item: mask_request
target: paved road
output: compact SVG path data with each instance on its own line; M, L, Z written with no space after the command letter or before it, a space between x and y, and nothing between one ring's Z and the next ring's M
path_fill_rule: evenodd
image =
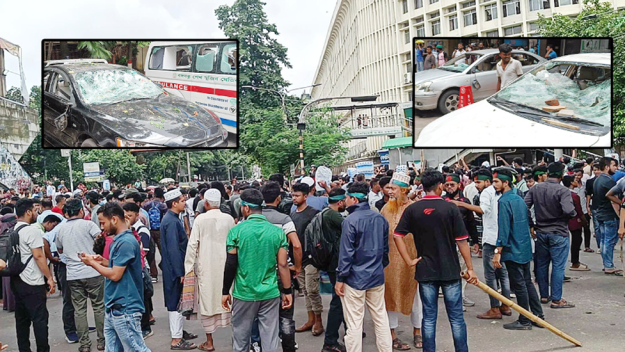
M468 328L469 344L471 351L489 352L494 351L529 352L566 351L589 351L612 352L625 350L623 339L625 308L625 279L604 275L601 271L601 255L581 252L581 261L588 264L593 270L589 272L566 272L574 278L564 286L564 297L577 305L574 309L555 310L545 307L545 315L549 322L582 342L585 347L576 349L566 341L543 329L535 329L531 331L508 331L503 329L501 325L516 319L516 314L499 321L487 321L475 319L476 315L488 309L488 297L476 287L468 286L467 295L476 302L476 306L469 308L465 316ZM154 300L157 310L153 313L158 321L154 327L155 335L147 340L147 345L154 351L167 351L170 340L166 312L163 307L162 294L162 286L159 282L156 286L156 296ZM61 299L55 294L49 301L48 307L50 314L50 340L53 351L76 351L78 346L67 344L64 339L61 318ZM438 351L453 351L453 343L448 322L442 300L439 300L439 320L437 333ZM17 351L14 327L14 318L12 313L0 312L0 341L7 343L12 347L7 351ZM323 343L323 337L314 337L309 333L303 333L296 336L301 352L320 351ZM231 329L221 329L214 335L217 351L231 351ZM364 352L376 351L372 321L368 317L365 322L365 330L367 334L364 345ZM408 316L400 319L399 337L407 341L411 340L411 329ZM297 298L295 319L298 326L304 322L306 315L303 298ZM187 321L184 328L201 336L203 331L199 321ZM483 278L481 260L474 256L475 268L479 278ZM615 254L616 266L621 266L618 249ZM330 296L324 295L324 307L328 308ZM92 333L92 338L95 347L95 337ZM200 342L202 337L195 341Z
M423 128L443 115L437 110L415 110L415 116L414 120L415 128L415 135L418 136Z

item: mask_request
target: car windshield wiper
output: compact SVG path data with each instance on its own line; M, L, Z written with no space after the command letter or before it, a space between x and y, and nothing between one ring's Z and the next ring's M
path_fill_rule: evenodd
M567 116L557 116L557 115L554 117L560 120L573 122L588 125L602 127L604 127L604 125L600 123L583 119L577 117Z
M537 108L514 102L497 98L491 98L487 100L492 103L495 103L503 105L520 107L518 108L513 108L512 111L516 113L551 118L563 121L573 122L587 125L600 127L604 127L604 125L600 123L583 119L577 117L569 116L560 116L541 110Z

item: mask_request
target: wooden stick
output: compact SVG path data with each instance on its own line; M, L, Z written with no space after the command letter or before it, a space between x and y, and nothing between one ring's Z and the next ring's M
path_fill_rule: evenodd
M475 285L487 293L521 314L540 326L545 328L549 330L555 334L563 338L579 347L583 346L580 342L543 320L533 314L497 292L491 288L487 285L478 280ZM466 272L462 272L461 275L465 280L469 277Z

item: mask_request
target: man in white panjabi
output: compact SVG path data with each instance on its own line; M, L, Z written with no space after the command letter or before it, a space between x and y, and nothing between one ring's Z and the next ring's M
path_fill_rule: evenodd
M206 333L207 341L198 347L201 349L210 351L214 349L212 334L218 327L226 327L230 325L231 319L231 313L223 309L221 304L224 268L226 260L226 242L229 231L235 224L231 215L220 212L221 193L216 189L209 189L204 194L205 212L195 218L188 244L185 259L185 273L194 272L198 281L198 290L196 294L199 299L199 310L202 324Z

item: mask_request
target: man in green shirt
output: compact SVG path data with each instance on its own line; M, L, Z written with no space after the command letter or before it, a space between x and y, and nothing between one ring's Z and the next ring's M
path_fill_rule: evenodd
M246 219L230 230L226 244L228 253L225 267L222 294L222 306L227 310L232 312L233 352L249 352L253 320L258 318L262 350L269 352L278 350L279 338L279 305L282 300L282 309L288 309L293 303L291 284L291 279L287 262L288 245L282 229L270 223L262 213L263 194L255 189L247 189L241 193L241 212ZM283 285L282 298L278 287L276 265ZM234 281L234 289L230 295L230 289Z

